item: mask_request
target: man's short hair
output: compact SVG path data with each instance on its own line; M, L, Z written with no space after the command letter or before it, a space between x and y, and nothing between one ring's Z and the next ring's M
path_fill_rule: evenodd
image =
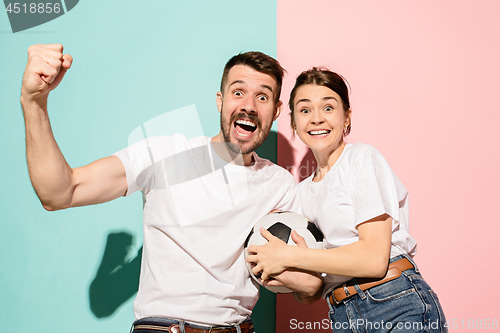
M279 102L283 78L285 71L284 69L277 60L261 52L252 51L250 52L241 53L232 57L225 65L221 81L220 91L224 94L224 88L227 82L227 79L230 69L236 65L245 65L250 67L258 72L269 75L275 79L277 83L277 88L275 100L275 104Z

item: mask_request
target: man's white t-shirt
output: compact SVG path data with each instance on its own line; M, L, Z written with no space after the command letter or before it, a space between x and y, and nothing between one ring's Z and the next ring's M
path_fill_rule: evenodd
M360 143L346 145L340 157L322 180L318 182L312 182L314 174L299 184L299 201L303 214L317 224L324 234L324 247L328 249L347 245L359 240L357 228L358 225L380 215L387 214L393 218L392 231L391 258L404 253L414 256L416 252L416 241L409 235L409 201L408 192L379 151L372 146ZM325 283L324 295L353 277L327 275L323 278Z
M208 325L228 325L242 321L249 315L258 298L258 288L249 276L243 254L244 241L257 220L274 209L290 210L296 195L296 186L293 176L284 169L254 154L255 163L248 167L225 162L214 152L210 137L199 137L188 140L182 134L145 139L115 154L122 162L125 167L128 185L127 196L139 190L143 192L144 202L143 218L144 240L139 290L134 303L134 312L137 319L147 317L168 317Z

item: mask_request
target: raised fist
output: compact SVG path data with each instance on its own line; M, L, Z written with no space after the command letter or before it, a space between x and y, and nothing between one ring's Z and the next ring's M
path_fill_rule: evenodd
M28 62L24 73L22 87L22 96L34 100L46 98L50 92L57 87L63 78L66 72L71 66L73 59L69 54L63 54L63 46L59 44L47 44L45 45L33 45L28 48Z

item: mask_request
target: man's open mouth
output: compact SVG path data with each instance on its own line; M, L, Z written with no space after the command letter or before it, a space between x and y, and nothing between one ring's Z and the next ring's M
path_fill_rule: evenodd
M257 128L257 124L253 121L246 119L236 119L234 123L235 128L236 132L240 137L245 138L249 137L254 133Z

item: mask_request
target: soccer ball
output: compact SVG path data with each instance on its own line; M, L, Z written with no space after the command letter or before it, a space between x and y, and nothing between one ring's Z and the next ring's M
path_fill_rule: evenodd
M247 238L244 246L245 260L248 255L247 247L251 245L263 245L268 242L260 233L260 227L266 228L269 232L289 245L296 245L291 236L291 231L295 230L298 234L304 238L306 243L309 248L320 249L323 247L323 235L315 224L305 217L299 214L291 212L277 212L266 215L257 221ZM273 286L263 286L274 293L289 293L293 291L288 288ZM262 285L259 280L260 274L256 276L252 271L252 263L246 262L247 267L253 279Z

